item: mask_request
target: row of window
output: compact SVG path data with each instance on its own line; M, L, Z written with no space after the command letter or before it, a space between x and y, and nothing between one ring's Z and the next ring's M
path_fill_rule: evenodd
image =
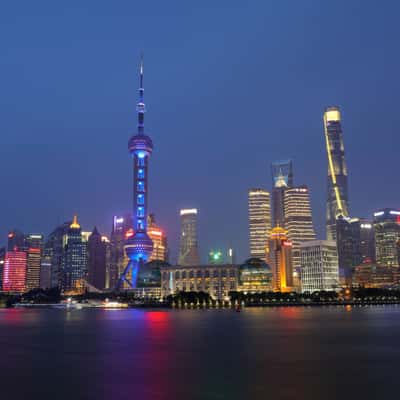
M214 269L212 272L208 270L202 271L204 270L190 271L176 271L175 274L175 280L179 279L194 278L195 276L198 278L202 278L217 277L221 276L222 277L236 277L236 272L234 269L228 270L223 269L221 270ZM166 280L168 279L168 273L164 271L163 275L163 279ZM219 271L221 272L219 275Z

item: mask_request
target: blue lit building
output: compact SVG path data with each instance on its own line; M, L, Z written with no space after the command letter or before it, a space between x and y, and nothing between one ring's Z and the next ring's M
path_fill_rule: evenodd
M129 288L137 288L138 269L143 269L145 264L148 260L152 253L153 247L153 243L147 232L148 202L148 168L149 158L153 149L153 144L151 139L144 131L144 116L145 110L143 80L143 60L141 60L139 79L140 83L139 88L139 100L137 104L138 122L138 133L130 138L128 144L128 148L133 160L133 170L134 174L133 185L133 228L134 234L126 239L125 246L125 251L129 261L118 282L118 287L121 288L125 285Z

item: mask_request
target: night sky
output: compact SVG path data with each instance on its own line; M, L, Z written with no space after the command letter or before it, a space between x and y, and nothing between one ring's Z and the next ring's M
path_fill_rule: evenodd
M203 258L211 247L226 247L230 241L236 249L239 262L248 256L247 191L249 187L271 188L270 163L275 160L293 158L295 184L308 184L311 190L314 221L320 237L324 237L324 228L327 166L321 114L327 105L341 106L346 155L349 172L350 211L352 216L370 216L375 209L383 207L400 207L399 162L400 132L400 103L399 2L355 0L230 1L86 1L22 0L3 2L0 14L0 114L1 150L0 243L5 243L7 230L15 227L27 232L48 232L77 212L84 230L91 230L96 224L102 233L109 234L113 215L129 211L131 204L131 161L127 149L128 137L136 131L137 69L140 52L144 51L145 69L146 132L152 137L155 146L150 167L150 209L168 233L172 256L176 258L179 227L178 210L183 207L198 207L200 248Z

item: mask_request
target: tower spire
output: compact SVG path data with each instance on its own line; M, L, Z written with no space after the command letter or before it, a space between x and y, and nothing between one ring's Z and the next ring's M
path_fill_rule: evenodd
M146 110L145 111L144 94L144 89L143 85L144 71L143 54L142 52L141 56L139 68L139 100L136 107L138 115L138 134L144 134L144 114Z

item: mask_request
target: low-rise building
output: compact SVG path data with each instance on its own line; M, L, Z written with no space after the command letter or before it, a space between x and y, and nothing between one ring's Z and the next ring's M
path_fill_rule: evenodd
M166 266L161 268L161 296L164 297L182 291L202 291L208 293L215 299L222 300L228 297L230 291L236 291L238 287L238 266L229 264L215 264L213 265L185 266Z

